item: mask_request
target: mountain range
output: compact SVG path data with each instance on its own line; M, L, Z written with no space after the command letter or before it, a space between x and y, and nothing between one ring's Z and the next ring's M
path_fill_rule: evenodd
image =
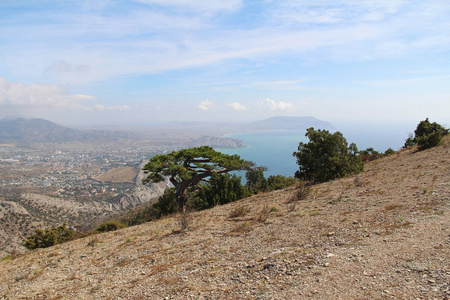
M136 133L124 130L99 130L75 129L59 125L47 120L37 118L29 119L19 118L12 120L0 119L0 144L5 143L57 143L80 142L115 142L120 140L129 141L142 141L146 140L161 141L176 140L180 145L191 147L205 145L224 148L228 147L235 148L244 146L242 141L221 137L223 134L249 132L280 130L304 130L309 127L332 129L332 125L328 122L311 117L304 117L300 116L294 117L279 116L263 120L240 124L226 123L188 122L174 122L145 128L145 132Z
M37 142L41 143L52 142L67 142L78 141L82 142L103 141L114 141L120 139L138 139L139 137L133 133L122 131L92 130L82 130L74 129L58 125L47 120L35 118L31 119L18 118L14 120L0 120L0 142Z

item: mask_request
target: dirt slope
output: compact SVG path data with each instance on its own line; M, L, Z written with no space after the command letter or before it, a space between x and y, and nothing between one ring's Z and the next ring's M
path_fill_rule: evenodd
M368 164L365 171L357 176L314 186L311 196L306 200L288 204L295 190L280 191L259 195L228 205L192 214L191 229L180 234L177 218L173 217L115 232L96 235L46 249L40 249L15 258L0 261L0 299L300 299L448 299L450 295L450 142L447 138L443 146L421 152L407 150ZM241 216L233 218L229 214L239 212Z

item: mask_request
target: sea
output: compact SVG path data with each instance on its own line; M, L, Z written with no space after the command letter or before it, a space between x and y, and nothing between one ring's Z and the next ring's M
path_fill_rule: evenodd
M215 149L225 154L237 154L243 159L254 162L258 166L263 166L268 169L264 173L266 178L273 175L293 176L298 168L293 152L297 151L300 142L309 142L305 136L306 130L278 130L272 131L241 133L226 135L225 137L242 140L246 143L246 148L226 149ZM408 129L403 126L390 126L375 124L363 126L348 125L330 130L330 132L339 131L343 134L349 144L354 142L360 151L370 147L382 153L388 149L399 150L408 136ZM239 177L245 178L245 171L235 172ZM413 127L410 131L414 131Z
M220 149L216 149L225 154L237 154L243 159L254 162L258 166L264 167L268 170L264 172L266 178L272 175L294 176L295 172L298 168L293 152L297 151L298 146L300 141L308 142L303 132L297 131L284 130L282 131L271 131L259 132L243 133L227 135L226 137L242 140L246 143L246 148ZM235 172L239 176L245 177L245 172Z

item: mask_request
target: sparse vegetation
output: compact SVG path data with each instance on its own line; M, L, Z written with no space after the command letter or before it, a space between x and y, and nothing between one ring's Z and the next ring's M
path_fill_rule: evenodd
M288 202L291 203L298 201L304 200L308 198L311 192L311 189L307 182L303 181L299 181L296 186L295 190L294 191L294 195L290 198Z
M44 248L56 245L57 244L72 240L75 236L74 231L67 228L66 224L48 229L44 230L40 229L36 229L34 234L29 236L26 240L24 246L29 249Z
M111 220L102 223L94 230L97 232L106 232L113 231L126 227L126 224L123 223L117 220Z
M188 211L186 210L182 212L181 212L178 218L178 222L180 227L180 229L182 232L188 229L192 222L192 217Z
M246 206L240 205L238 206L230 212L229 217L229 218L233 218L242 217L246 215L246 214L250 212L250 208Z

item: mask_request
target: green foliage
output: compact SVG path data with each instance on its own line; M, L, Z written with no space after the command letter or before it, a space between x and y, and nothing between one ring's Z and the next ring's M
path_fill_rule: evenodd
M424 150L433 147L438 146L441 142L444 136L448 134L449 130L443 127L439 124L435 122L430 123L427 117L426 120L420 122L417 127L415 131L415 136L414 141L418 146L418 150Z
M438 146L441 142L444 136L449 133L449 129L444 128L443 126L435 122L431 123L427 117L426 120L419 122L414 133L414 137L411 133L405 141L404 148L406 148L417 145L419 151L427 149L433 147Z
M241 199L249 195L244 186L243 186L241 182L241 178L235 175L225 174L221 175L215 174L212 175L209 183L203 186L197 194L189 204L193 209L201 210L228 203Z
M105 232L114 231L126 227L126 224L125 224L118 220L111 220L102 223L94 230L97 232Z
M167 188L164 192L164 193L153 206L153 213L155 217L156 218L160 218L163 216L169 215L177 212L178 211L178 207L176 199L175 190L174 188Z
M263 192L267 191L268 187L268 183L267 180L264 175L264 169L262 168L258 168L256 169L250 170L246 172L246 187L249 191L250 192L256 194L259 192Z
M126 217L122 219L122 222L128 225L128 226L137 225L161 218L166 215L169 215L178 211L178 205L176 199L175 192L174 188L167 188L164 192L164 194L159 198L157 202L149 206L143 207L130 214Z
M292 154L297 158L297 163L300 169L295 173L295 177L299 179L315 182L323 182L338 178L344 177L352 173L358 173L362 171L364 167L362 160L358 155L358 150L355 144L348 145L346 140L340 132L331 133L326 130L315 130L312 127L307 130L306 135L309 139L308 143L299 142L298 151Z
M167 154L154 156L150 160L143 168L144 172L150 174L143 181L144 183L153 182L159 182L163 181L165 176L168 176L170 181L175 187L175 193L180 211L184 211L187 200L186 192L188 188L192 190L199 186L200 182L205 181L214 174L221 174L236 170L251 169L252 163L241 159L238 155L228 155L215 151L212 147L205 146L187 149L184 149Z
M74 239L75 235L74 231L67 228L65 223L58 227L54 227L50 229L46 229L45 231L41 229L36 229L34 234L27 237L24 246L29 249L44 248L52 246L61 243Z
M286 177L282 175L270 175L267 180L269 189L270 190L277 190L285 188L290 186L296 183L298 181L297 180L290 176L291 177Z
M212 148L208 146L203 146L194 148L184 149L167 154L154 156L150 160L142 169L150 174L143 182L160 182L164 180L164 176L169 176L178 182L184 180L195 180L200 175L205 175L199 180L210 176L214 173L222 173L234 170L240 170L249 168L250 163L242 159L236 155L227 155L216 151Z
M380 158L384 155L380 153L372 148L368 148L365 150L363 150L359 152L359 154L361 158L362 161L366 163Z
M408 148L416 145L415 141L414 140L414 136L411 134L409 134L408 138L405 140L405 144L404 144L403 148Z
M246 180L247 178L246 187L250 193L256 194L260 192L264 192L281 189L295 184L296 180L292 177L286 177L282 175L271 175L266 179L263 172L264 168L260 168L251 170L246 173Z
M392 148L388 148L384 153L384 156L388 156L394 154L395 152Z

